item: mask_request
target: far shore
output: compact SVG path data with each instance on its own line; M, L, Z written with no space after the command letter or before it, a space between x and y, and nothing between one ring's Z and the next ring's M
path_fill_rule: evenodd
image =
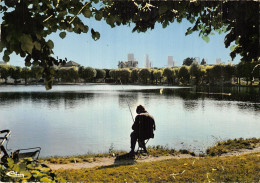
M126 83L128 84L123 83L122 85L130 85L137 86L135 85L142 86L162 86L185 87L260 87L260 85L256 84L250 85L240 85L236 84L228 85L191 85L170 85L166 83L156 84L149 84L131 83ZM121 83L113 83L97 82L91 83L93 82L89 82L87 83L54 83L53 86L68 85L72 85L70 86L76 85L74 86L83 85L121 85ZM41 82L42 83L31 83L27 84L21 83L0 83L0 86L39 86L45 86L45 83Z

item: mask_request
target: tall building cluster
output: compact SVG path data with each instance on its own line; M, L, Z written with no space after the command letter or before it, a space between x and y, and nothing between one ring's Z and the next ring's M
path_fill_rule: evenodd
M134 57L134 54L133 53L129 53L127 57L127 61L136 61Z
M135 57L134 59L134 55L133 53L129 53L127 56L127 61L119 61L118 64L118 68L134 68L138 66L138 61L136 61Z
M221 58L217 58L216 60L216 64L221 64Z
M168 62L167 67L172 67L176 66L176 61L174 61L173 56L168 56Z
M138 62L135 57L133 53L129 53L128 55L127 53L127 61L119 61L118 64L118 68L134 68L138 67ZM148 54L146 54L144 58L144 67L147 68L153 68L153 63L150 58ZM168 56L167 65L164 66L169 67L175 67L177 66L177 62L174 60L173 56ZM195 62L199 64L206 65L208 64L208 59L203 57L201 61L200 57L194 57L194 61L192 62ZM217 58L216 60L216 64L225 64L225 63L221 61L221 58ZM228 64L231 64L230 60L229 62L228 60Z
M148 68L152 68L153 67L153 63L152 62L149 58L149 56L147 53L145 56L145 67Z

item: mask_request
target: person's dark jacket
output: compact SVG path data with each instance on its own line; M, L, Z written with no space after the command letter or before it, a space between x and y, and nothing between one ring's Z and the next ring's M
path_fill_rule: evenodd
M138 134L138 139L145 140L150 138L154 138L154 134L153 132L156 128L154 118L145 111L146 112L141 113L136 116L134 124L132 126L132 130L133 128L134 132Z

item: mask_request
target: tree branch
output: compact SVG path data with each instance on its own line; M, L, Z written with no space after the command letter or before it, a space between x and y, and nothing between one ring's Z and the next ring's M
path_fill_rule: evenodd
M77 16L78 15L79 15L84 8L89 4L92 2L89 2L85 4L79 11L72 19L72 20L67 23L71 24Z

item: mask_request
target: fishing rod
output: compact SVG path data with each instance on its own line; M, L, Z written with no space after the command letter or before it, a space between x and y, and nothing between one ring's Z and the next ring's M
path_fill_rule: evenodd
M260 64L259 64L255 65L255 66L252 71L251 73L252 75L257 67L260 67ZM259 68L259 69L260 69L260 68Z
M126 99L128 105L129 111L130 111L133 122L134 122L133 114L132 113L129 103L128 99L126 97ZM124 90L124 88L122 84L121 79L119 79L119 80L121 84L122 89L123 87L123 92Z

